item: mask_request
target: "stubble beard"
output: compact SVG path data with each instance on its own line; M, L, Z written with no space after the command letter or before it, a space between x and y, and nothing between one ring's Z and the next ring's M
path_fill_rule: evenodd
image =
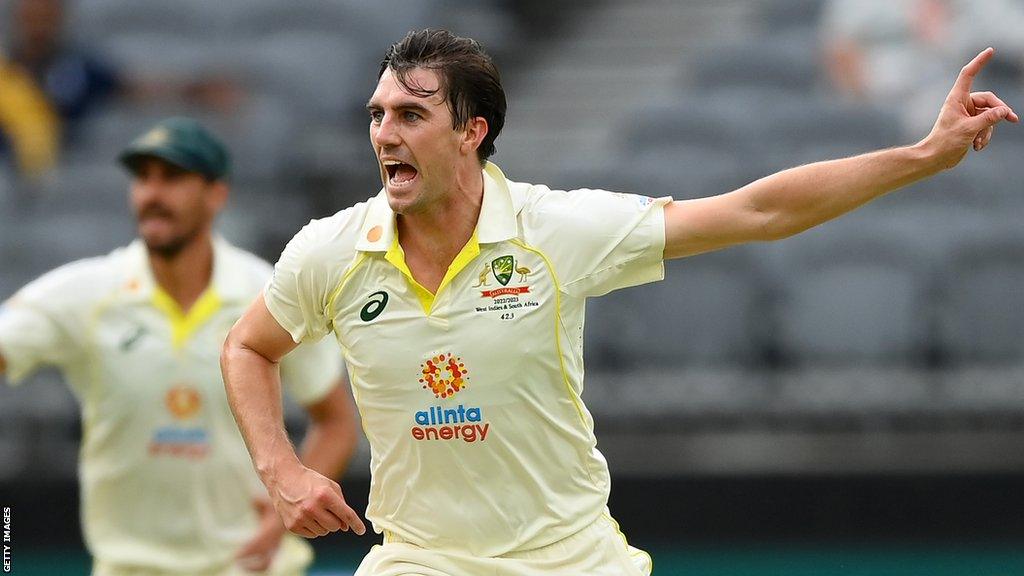
M166 260L174 260L186 248L198 240L200 235L201 225L197 225L185 233L181 234L161 243L154 242L143 238L148 252L154 257Z

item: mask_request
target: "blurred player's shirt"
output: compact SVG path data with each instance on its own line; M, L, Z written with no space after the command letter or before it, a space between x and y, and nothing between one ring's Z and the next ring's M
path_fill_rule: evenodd
M269 264L218 239L214 242L214 269L211 285L186 315L154 282L144 244L139 241L102 257L78 261L48 273L16 293L0 311L0 348L8 365L8 376L15 382L43 363L59 366L82 405L84 427L80 466L84 532L89 550L102 565L132 566L194 574L228 567L237 548L254 534L258 520L252 504L253 497L264 494L228 406L219 366L219 352L227 333L272 273ZM287 393L303 405L314 402L329 392L340 376L341 364L336 348L326 344L301 347L281 365ZM313 558L309 546L296 537L285 536L273 573L301 570Z
M663 278L664 199L590 190L566 192L508 181L494 164L484 168L484 193L477 230L450 267L435 296L413 280L396 235L394 215L383 191L371 200L307 225L288 245L264 294L269 311L297 342L315 341L332 331L342 348L372 453L370 502L365 515L388 541L405 541L434 550L448 550L489 557L541 547L578 532L604 514L609 492L609 473L605 459L596 448L592 417L582 402L584 298Z

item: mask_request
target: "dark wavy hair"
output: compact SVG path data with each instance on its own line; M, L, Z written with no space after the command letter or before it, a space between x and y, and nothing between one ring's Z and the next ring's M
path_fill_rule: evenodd
M463 129L471 118L484 117L488 126L488 131L477 151L481 163L495 153L495 141L503 127L506 111L506 98L498 71L492 59L476 40L457 36L446 30L436 28L410 32L401 40L390 47L380 65L378 79L389 69L403 88L410 94L420 97L427 97L442 91L453 118L453 129ZM410 83L409 72L418 68L436 71L440 81L437 90L430 90Z

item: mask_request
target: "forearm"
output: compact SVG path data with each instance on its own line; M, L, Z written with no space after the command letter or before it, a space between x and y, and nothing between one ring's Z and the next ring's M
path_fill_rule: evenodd
M284 426L280 378L278 365L245 346L233 342L229 339L221 355L221 365L229 404L249 452L256 470L264 484L269 487L275 483L277 470L290 464L298 464L298 458L288 438Z
M851 211L884 194L939 172L942 166L923 144L894 148L842 159L820 162L789 169L758 180L741 189L757 212L763 215L764 237L770 240L786 238Z

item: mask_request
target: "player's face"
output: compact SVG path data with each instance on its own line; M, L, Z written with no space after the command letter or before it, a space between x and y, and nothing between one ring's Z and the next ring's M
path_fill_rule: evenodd
M134 173L130 189L131 205L137 220L139 234L151 252L167 257L172 257L210 228L220 206L218 195L214 189L219 184L209 182L202 175L187 171L156 158L149 158L139 162Z
M467 158L461 137L464 131L453 129L452 115L441 92L426 97L409 94L393 76L391 70L385 70L367 106L370 116L370 138L379 163L379 168L391 208L398 214L411 214L425 210L436 204L454 186L457 166ZM409 85L432 91L437 89L440 80L434 70L414 69L407 76Z

